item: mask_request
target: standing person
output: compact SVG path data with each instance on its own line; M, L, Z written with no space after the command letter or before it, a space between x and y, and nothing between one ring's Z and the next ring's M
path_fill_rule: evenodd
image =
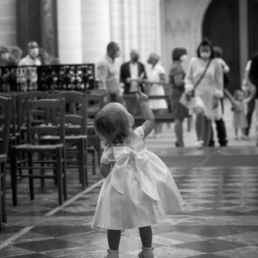
M150 70L148 74L148 79L144 81L148 86L148 95L151 96L155 95L164 96L165 94L164 88L163 85L166 84L165 74L165 70L159 63L159 57L156 53L152 53L149 57L148 62L151 66ZM148 101L151 109L153 110L154 114L161 114L165 108L166 110L167 108L167 103L165 99L161 99L155 100L153 99ZM152 135L156 138L160 138L160 133L162 128L162 124L158 123L160 124L155 124L154 129L154 135Z
M186 49L182 48L175 48L172 53L172 58L173 62L169 73L169 83L171 87L171 108L175 119L175 123L174 127L175 133L177 139L176 146L180 147L184 147L183 134L183 124L184 118L188 117L188 108L181 104L180 101L181 97L185 90L185 85L184 80L185 76L185 72L182 66L182 63L187 60L187 53Z
M247 115L246 113L247 126L244 130L244 135L245 133L246 137L249 137L250 130L252 122L252 119L253 113L255 109L255 93L256 89L255 87L250 80L248 76L250 71L251 64L251 60L249 60L246 65L245 70L244 78L242 84L242 90L246 93L244 94L248 97L252 95L254 97L248 102L247 107Z
M251 82L255 87L255 95L256 101L255 105L256 113L256 143L258 147L258 52L255 54L254 54L251 60L251 65L249 74L249 78Z
M234 94L234 98L233 115L233 126L235 129L235 138L237 141L238 137L238 130L240 129L242 132L242 139L246 139L246 136L244 130L247 126L247 122L245 112L246 106L250 101L253 97L253 95L252 95L247 98L246 99L244 93L240 90L236 90Z
M107 231L108 244L109 246L108 254L105 258L119 258L119 246L122 230L129 229L138 228L142 243L142 250L137 257L146 258L154 258L152 243L152 225L162 222L167 214L173 214L181 210L184 202L169 170L163 162L153 153L147 150L145 143L145 139L152 130L155 123L155 117L148 105L148 97L140 91L136 96L144 116L145 120L144 124L133 131L134 117L127 111L125 107L118 103L110 103L103 108L97 115L94 122L96 131L101 138L106 142L106 146L100 162L100 171L105 180L99 195L96 211L92 226L96 230Z
M217 117L214 118L215 122L218 140L221 147L226 147L228 142L227 137L226 126L223 118L224 110L224 105L223 98L221 98L221 105L222 111L221 116ZM215 56L218 60L222 67L223 73L223 80L224 90L228 88L229 82L228 74L230 70L229 66L226 63L222 58L223 56L223 52L222 48L218 47L215 47L213 48ZM209 146L215 146L213 130L212 125L211 128L211 136L209 144Z
M124 94L130 94L134 97L135 93L139 91L139 87L141 87L142 92L144 92L143 86L142 81L143 83L143 79L147 79L144 64L142 64L139 60L139 54L137 50L131 50L130 57L130 61L123 64L122 65L120 71L120 81L124 86ZM140 112L139 106L135 98L133 98L127 101L126 102L126 107L129 113L134 114L136 114Z
M39 48L37 42L33 41L32 41L28 43L28 55L22 59L20 61L18 65L21 66L40 66L41 64L41 62L39 58L38 59L39 52Z
M119 92L120 92L118 77L118 68L115 59L119 57L120 51L118 44L114 42L110 42L107 46L107 53L103 59L97 64L97 79L99 79L98 87L101 89L107 90L109 94L109 98L108 102L120 102Z
M0 49L0 66L16 66L17 64L12 56L10 55L9 50L7 47L3 46L1 46Z
M191 96L194 89L195 97L192 98L191 105L190 107L196 115L196 121L195 119L197 139L196 147L199 148L203 146L208 146L210 140L211 128L211 121L213 118L218 116L221 111L219 99L223 97L223 73L221 65L215 57L212 44L209 40L205 39L199 44L197 51L197 57L191 59L185 80L186 94L185 96Z

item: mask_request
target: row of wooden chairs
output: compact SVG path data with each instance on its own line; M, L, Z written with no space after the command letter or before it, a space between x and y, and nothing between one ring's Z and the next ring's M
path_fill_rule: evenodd
M87 152L92 153L93 173L95 173L95 152L100 158L101 152L101 147L100 140L95 134L92 119L97 112L104 106L104 95L99 93L95 94L91 94L69 91L71 92L52 93L41 92L13 93L0 94L10 102L12 114L8 116L11 124L9 134L11 148L9 148L11 169L11 180L13 196L13 204L17 206L17 178L29 178L30 196L32 201L34 198L34 179L40 179L42 188L44 186L46 178L53 178L58 188L58 193L59 205L67 198L66 177L66 169L79 167L79 179L83 189L85 189L88 183L87 170L88 165L87 158ZM5 111L0 116L4 121L7 116ZM41 172L35 174L35 170ZM28 173L23 173L25 169ZM6 214L5 207L3 213ZM2 200L3 206L6 206ZM3 135L2 139L6 139Z

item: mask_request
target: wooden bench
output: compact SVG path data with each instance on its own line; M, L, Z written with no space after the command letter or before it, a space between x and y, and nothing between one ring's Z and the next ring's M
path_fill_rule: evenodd
M174 122L174 118L172 112L172 110L163 110L165 111L161 114L155 114L155 122L158 123L172 123ZM135 125L136 126L138 126L142 124L145 120L143 116L144 115L134 115ZM149 100L153 99L157 100L158 99L164 99L168 101L170 101L170 97L169 95L157 96L159 95L154 95L152 96L148 96ZM124 93L123 98L125 101L129 101L135 99L135 95L133 94L125 94ZM188 127L188 131L190 131L191 127L191 116L189 116L187 120Z

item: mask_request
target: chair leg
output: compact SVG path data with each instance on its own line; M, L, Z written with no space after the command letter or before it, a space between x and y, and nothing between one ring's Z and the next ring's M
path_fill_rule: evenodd
M62 157L63 165L62 170L63 186L63 192L64 200L67 200L67 189L66 174L66 157L65 148L62 148Z
M2 195L2 175L3 177L2 172L2 164L0 164L0 232L2 228L3 214L3 213L2 209L3 211L3 207L2 200L3 200Z
M62 149L60 148L56 148L56 174L58 189L59 205L62 205L63 201L63 190L62 173L63 173L62 170Z
M88 185L88 141L86 138L83 142L84 146L84 150L85 150L84 154L85 162L85 166L84 170L85 169L86 185L87 187Z
M13 147L12 146L10 153L10 164L11 170L10 168L11 176L11 181L12 191L13 205L16 206L17 204L17 164L17 159L16 154L17 156L16 149Z
M30 199L33 200L34 200L34 182L32 177L31 176L33 175L32 162L32 152L28 152L28 164L30 168L28 170L29 175L30 175L29 179L30 195Z
M46 165L42 162L45 161L44 157L44 153L39 153L39 160L42 161L41 166L42 167L41 172L40 170L42 177L45 173L44 167ZM45 186L45 182L44 178L41 178L41 188L43 189Z
M2 219L5 224L7 222L6 205L6 200L5 196L6 192L6 173L7 161L2 164L3 165L2 176L3 174L2 181Z
M79 172L82 186L82 190L84 190L86 187L85 169L85 154L84 139L79 139L78 142L79 156L79 161L78 159L79 165Z

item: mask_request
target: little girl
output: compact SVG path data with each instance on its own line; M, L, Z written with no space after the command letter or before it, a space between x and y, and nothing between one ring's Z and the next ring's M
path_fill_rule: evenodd
M248 102L252 99L253 95L252 95L247 98L245 98L244 92L243 92L240 90L236 90L234 93L234 101L232 111L233 109L233 126L235 129L235 139L238 139L238 130L239 128L242 132L242 139L246 139L248 137L244 134L244 130L247 126L247 122L245 113L246 107Z
M96 230L107 231L107 235L109 247L108 254L105 258L115 258L119 257L119 244L122 230L138 228L142 243L142 250L137 257L144 258L154 258L152 243L152 230L151 225L160 223L164 220L166 215L173 214L181 210L184 203L176 185L169 170L163 162L153 153L147 150L144 140L152 130L154 126L155 120L153 113L147 103L148 97L144 94L140 90L136 97L142 110L145 120L143 125L133 130L134 119L124 106L118 103L111 103L105 106L97 115L94 122L96 131L101 138L105 141L105 148L100 163L100 171L105 180L99 196L95 215L92 227Z

